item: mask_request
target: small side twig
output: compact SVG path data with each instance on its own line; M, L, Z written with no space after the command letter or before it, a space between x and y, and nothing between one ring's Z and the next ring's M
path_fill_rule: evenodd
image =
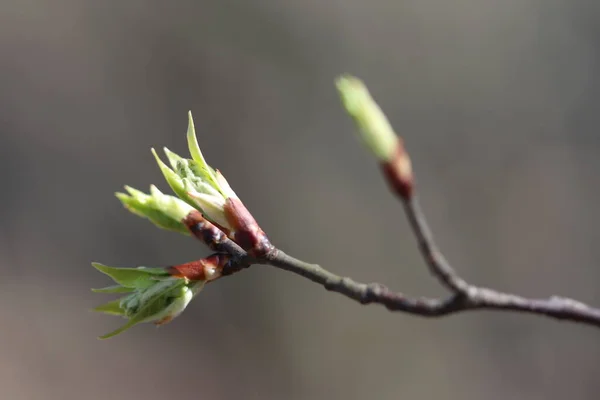
M424 259L432 274L437 277L441 284L453 292L460 294L467 294L469 289L468 283L460 277L438 249L430 229L421 210L418 200L415 196L408 198L402 199L402 201L407 218L417 241L419 249Z

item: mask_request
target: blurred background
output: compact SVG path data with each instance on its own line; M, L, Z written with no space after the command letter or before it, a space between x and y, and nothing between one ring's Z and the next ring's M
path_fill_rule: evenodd
M193 110L201 146L211 164L220 168L275 244L290 254L362 281L379 281L411 295L445 295L423 265L399 205L388 192L373 159L357 140L351 122L342 110L332 80L345 71L363 78L407 144L416 170L422 202L441 248L465 277L475 283L531 296L566 295L600 306L599 189L600 171L600 3L592 0L442 0L163 1L0 0L0 390L2 399L294 399L596 399L600 386L600 335L593 328L525 315L475 312L432 321L388 312L377 306L364 307L291 274L260 265L208 286L182 316L160 330L145 324L107 342L95 339L123 321L87 311L108 298L89 291L110 282L89 265L92 260L116 266L161 266L191 261L209 254L199 242L160 229L126 212L112 194L128 184L145 191L152 182L167 189L148 149L165 146L184 154L187 110Z

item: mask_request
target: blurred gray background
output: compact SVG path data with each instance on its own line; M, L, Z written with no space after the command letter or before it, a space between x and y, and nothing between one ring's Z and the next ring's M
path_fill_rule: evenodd
M161 266L189 261L209 254L199 242L156 228L124 210L112 194L126 184L145 190L151 182L167 189L148 149L153 146L185 152L186 110L193 110L201 145L210 163L221 169L275 244L291 254L362 281L378 281L413 295L444 295L420 259L399 205L388 192L373 160L356 139L352 124L342 111L332 81L339 73L350 72L363 78L407 143L416 170L423 205L442 249L464 276L472 282L532 296L563 295L600 305L599 190L600 170L600 3L594 0L402 0L260 0L130 0L0 0L0 399L74 399L597 399L600 383L600 332L592 328L523 315L476 312L433 321L389 312L377 306L364 307L291 274L260 265L209 286L179 319L159 330L145 324L107 342L95 338L119 325L121 320L87 311L108 298L88 291L110 282L90 266L91 260L117 266Z

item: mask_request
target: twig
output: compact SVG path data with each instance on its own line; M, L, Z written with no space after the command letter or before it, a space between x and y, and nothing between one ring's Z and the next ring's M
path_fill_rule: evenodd
M421 210L420 205L415 195L410 197L401 199L404 207L405 213L417 241L419 249L432 274L438 278L442 284L448 288L449 290L458 294L468 294L469 286L467 282L460 277L444 257L437 247L435 243L430 229Z
M224 236L209 234L218 230L198 213L190 214L186 220L189 228L197 238L214 250L228 253L234 257L223 270L223 275L229 275L258 263L264 264L294 273L323 286L326 290L339 293L362 304L381 304L391 311L400 311L424 317L439 317L470 310L483 309L503 311L514 311L542 315L558 319L589 324L600 328L600 310L572 299L553 296L547 299L531 299L469 284L457 274L436 247L423 214L415 198L404 203L406 213L418 241L421 252L431 271L453 293L446 299L419 297L409 297L399 292L395 292L378 283L359 283L350 278L337 275L319 266L296 259L277 249L264 258L258 260L251 257L233 241Z
M401 293L392 291L380 283L365 284L356 282L349 278L336 275L316 265L297 260L278 249L270 260L265 260L267 264L299 275L323 286L330 291L336 292L364 304L380 304L392 311L400 311L424 317L439 317L470 310L483 309L503 311L514 311L542 315L558 319L589 324L600 328L600 310L569 298L553 297L546 299L530 299L468 284L454 272L448 264L444 264L448 269L440 274L448 277L451 282L460 282L461 292L455 291L447 299L427 298L416 298L408 297ZM440 276L436 262L429 262L431 268L435 270L436 275ZM424 218L417 210L417 217Z
M225 235L219 228L203 218L199 212L191 212L184 222L190 231L213 250L227 253L233 257L223 270L223 275L228 275L257 263L265 264L294 273L321 285L327 290L339 293L362 304L380 304L392 311L400 311L424 317L439 317L470 310L482 309L528 313L600 327L600 310L575 300L556 296L545 299L532 299L473 285L462 278L444 257L436 245L417 198L411 161L402 139L396 135L382 111L372 99L363 83L352 77L344 77L337 82L346 109L358 125L362 139L379 161L382 172L391 190L400 200L422 256L430 271L451 294L446 298L413 298L391 290L379 283L359 283L347 277L341 277L319 266L296 259L269 245L267 251L257 251L245 245L243 249ZM261 229L247 231L263 233L253 241L260 244L260 237L267 239Z

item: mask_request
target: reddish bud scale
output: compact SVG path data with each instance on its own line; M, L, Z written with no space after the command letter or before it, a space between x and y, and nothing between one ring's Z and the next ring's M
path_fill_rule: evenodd
M228 255L222 254L214 254L203 259L165 268L170 275L180 278L186 278L193 281L208 281L216 279L221 276L221 273L224 267L229 261L232 258Z
M263 230L259 226L255 219L240 200L236 198L228 198L224 208L225 216L232 227L229 237L233 240L253 257L258 258L265 258L273 251L274 247L270 242Z
M198 211L194 210L187 215L183 221L183 222L193 235L202 242L206 244L209 248L216 251L220 251L219 245L228 237L225 234L222 229L209 221Z
M414 189L414 180L410 158L404 147L402 140L399 140L396 152L395 152L393 157L389 161L381 163L382 171L390 188L404 200L408 200L412 197Z

